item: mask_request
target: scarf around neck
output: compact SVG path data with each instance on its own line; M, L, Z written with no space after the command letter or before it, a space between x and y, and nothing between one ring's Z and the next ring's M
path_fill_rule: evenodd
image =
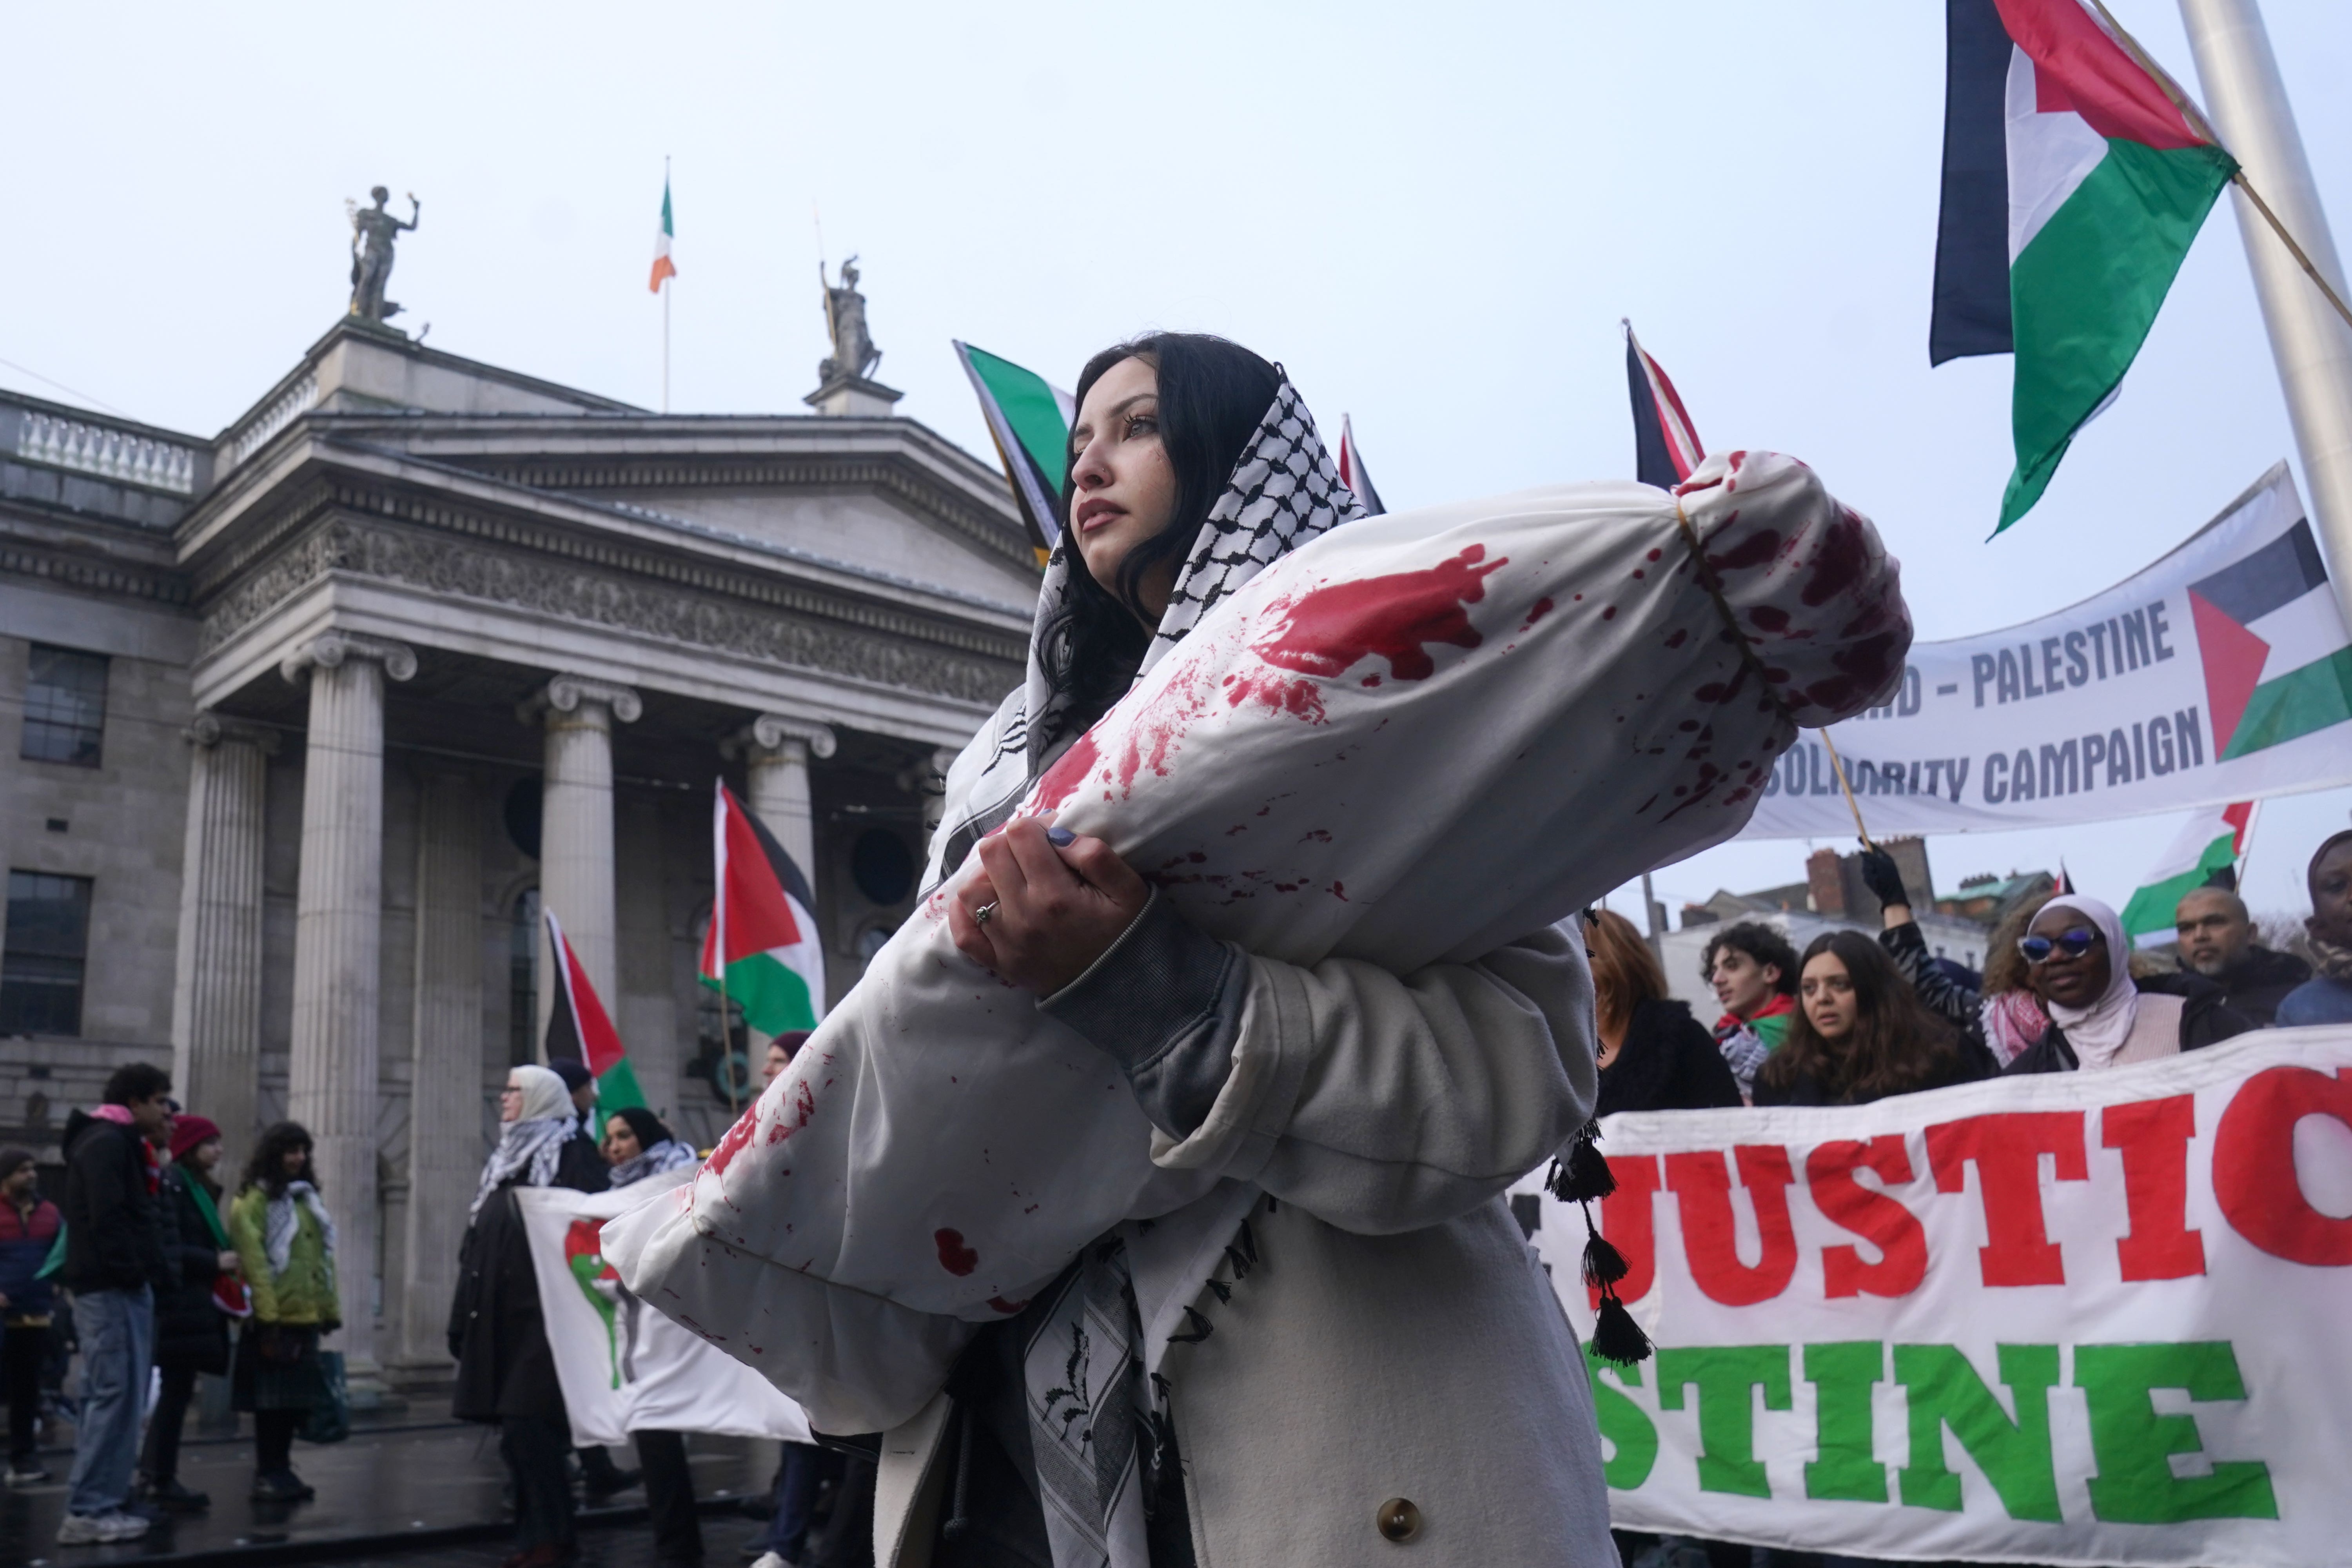
M610 1173L610 1186L616 1188L698 1163L693 1149L673 1138L661 1141L633 1156L614 1165Z
M2314 968L2324 977L2339 984L2352 984L2352 946L2339 945L2326 940L2309 929L2306 921L2307 942Z
M2051 899L2042 909L2067 909L2087 919L2104 937L2111 973L2105 991L2087 1007L2076 1008L2051 1002L2046 1010L2063 1030L2081 1068L2095 1070L2110 1067L2129 1038L2137 1013L2138 991L2129 973L2130 948L2125 941L2117 914L2101 900L2068 893Z
M1139 679L1207 615L1271 563L1334 526L1367 514L1340 476L1296 388L1284 373L1276 395L1205 519L1175 580L1169 605L1138 670ZM1073 574L1086 570L1066 533L1048 559L1034 617L1025 679L967 747L950 772L940 830L935 833L923 886L928 889L954 871L977 840L1006 820L1039 773L1080 727L1070 693L1055 689L1045 672L1045 642L1068 605Z
M312 1184L305 1179L289 1182L283 1191L268 1198L265 1209L265 1250L273 1276L282 1276L290 1263L291 1249L299 1226L300 1211L308 1211L320 1231L324 1255L331 1266L336 1251L336 1227Z
M506 1124L500 1139L486 1163L469 1212L469 1219L478 1216L484 1204L501 1186L519 1178L522 1184L541 1188L552 1184L563 1143L577 1131L578 1123L567 1106L567 1114L522 1119Z

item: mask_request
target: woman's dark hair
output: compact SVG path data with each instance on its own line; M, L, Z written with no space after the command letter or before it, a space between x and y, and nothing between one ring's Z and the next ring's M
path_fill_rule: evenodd
M622 1108L610 1113L611 1120L619 1121L629 1128L643 1152L672 1138L671 1131L648 1110L635 1106Z
M1234 342L1209 334L1157 332L1129 340L1094 355L1081 373L1075 394L1079 407L1101 376L1127 358L1145 358L1157 371L1160 436L1176 480L1170 526L1129 552L1108 588L1094 581L1067 531L1075 488L1075 466L1066 476L1058 508L1071 587L1062 611L1045 626L1041 653L1047 681L1074 699L1077 726L1088 725L1125 692L1155 630L1139 600L1139 584L1156 570L1183 560L1280 387L1280 373L1270 362Z
M1759 1086L1788 1089L1802 1076L1811 1076L1829 1102L1859 1104L1927 1087L1951 1071L1958 1055L1949 1026L1924 1007L1883 946L1859 931L1826 932L1809 944L1797 966L1799 974L1816 956L1830 952L1844 965L1855 995L1855 1022L1843 1040L1829 1041L1816 1033L1801 1002L1791 1019L1784 1044L1769 1056L1757 1075Z
M302 1124L284 1120L268 1127L263 1133L247 1164L243 1179L244 1188L259 1188L273 1198L283 1193L289 1180L283 1171L283 1156L289 1150L299 1148L307 1154L313 1149L313 1140ZM316 1188L320 1184L314 1166L305 1176Z

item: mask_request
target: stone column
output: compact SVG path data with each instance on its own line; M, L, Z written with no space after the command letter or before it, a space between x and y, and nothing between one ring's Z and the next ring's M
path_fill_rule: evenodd
M542 907L553 910L592 984L610 1011L618 998L615 938L612 734L613 723L635 721L642 712L641 700L635 690L572 675L559 675L519 710L525 722L543 722L546 733L541 819L541 893ZM538 1028L542 1040L557 991L551 956L543 935L538 944Z
M830 726L763 713L728 741L723 750L728 756L742 755L748 765L748 806L766 824L814 888L817 875L809 763L832 757L837 750L837 740Z
M263 837L267 759L280 748L278 732L224 720L208 711L197 714L184 734L194 745L185 835L175 984L173 1072L176 1099L222 1126L226 1148L224 1170L238 1169L255 1136L257 1061L261 1023Z
M286 679L310 681L293 985L289 1114L310 1131L326 1201L337 1220L339 1274L343 1321L341 1342L353 1380L374 1384L373 1269L377 1250L377 1142L383 795L383 681L408 679L416 670L415 654L404 646L331 631L296 648L280 665Z
M444 771L424 779L419 800L410 1119L399 1359L413 1366L443 1366L447 1363L444 1329L457 1279L457 1254L485 1152L481 1138L482 1018L481 813L472 779L464 773Z

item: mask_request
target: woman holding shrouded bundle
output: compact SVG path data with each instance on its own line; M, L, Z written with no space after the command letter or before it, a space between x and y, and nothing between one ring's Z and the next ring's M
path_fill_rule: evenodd
M1159 1221L1118 1225L1012 1318L984 1329L958 1362L944 1395L882 1442L876 1543L884 1564L1350 1564L1416 1537L1442 1563L1614 1562L1583 1356L1501 1194L1584 1124L1595 1098L1591 985L1578 939L1545 927L1478 959L1398 974L1350 959L1297 966L1250 954L1192 927L1103 841L1011 815L1034 779L1126 691L1157 637L1171 642L1267 563L1359 512L1279 368L1222 339L1160 333L1097 354L1080 376L1064 496L1065 540L1046 570L1030 679L952 769L931 882L977 849L985 874L958 892L948 914L957 946L1118 1063L1158 1133L1160 1154L1228 1177L1211 1195ZM1224 1258L1199 1298L1148 1310L1169 1236L1198 1236L1198 1257Z

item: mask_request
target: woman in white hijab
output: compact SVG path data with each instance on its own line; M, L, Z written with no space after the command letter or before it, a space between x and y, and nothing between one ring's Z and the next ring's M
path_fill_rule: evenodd
M2051 1026L2005 1069L2009 1074L2095 1070L2167 1058L2243 1033L2254 1026L2224 1005L2221 987L2193 973L2165 973L2133 979L2128 964L2129 949L2115 910L2097 900L2067 893L2048 900L2017 944L2030 967L2030 981L2052 1016Z
M601 1159L593 1172L571 1169L587 1145L572 1138L578 1118L563 1079L542 1067L512 1068L500 1096L501 1138L484 1166L461 1251L460 1276L447 1329L448 1349L459 1364L451 1411L459 1419L495 1424L516 1489L518 1552L507 1561L517 1568L551 1568L576 1555L572 1499L564 1462L571 1442L568 1416L547 1338L523 1221L512 1194L516 1186L564 1186L594 1193L607 1185Z

